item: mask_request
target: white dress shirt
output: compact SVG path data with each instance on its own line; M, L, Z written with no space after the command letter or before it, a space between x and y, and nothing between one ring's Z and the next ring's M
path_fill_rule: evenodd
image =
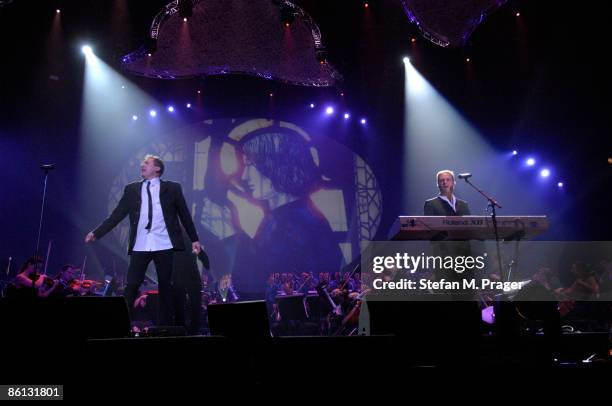
M165 223L161 206L160 197L160 180L158 177L150 180L150 190L152 201L152 206L153 212L151 229L147 231L148 216L149 212L148 203L147 184L149 181L145 180L142 184L141 191L141 205L139 221L137 228L136 239L133 251L157 251L171 249L173 248Z
M451 195L451 200L450 200L444 195L440 194L438 197L445 201L452 207L453 211L456 213L456 198L453 193L453 195Z

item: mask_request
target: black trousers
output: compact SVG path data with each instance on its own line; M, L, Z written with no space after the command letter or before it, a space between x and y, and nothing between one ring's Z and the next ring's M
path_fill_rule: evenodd
M159 325L173 325L173 302L172 287L171 283L172 279L173 261L174 256L172 248L168 250L154 251L134 251L130 256L130 260L127 277L127 283L124 295L128 304L131 317L132 315L134 302L138 293L139 286L143 283L148 265L152 261L154 262L156 269L158 281L159 300L158 309L158 320Z

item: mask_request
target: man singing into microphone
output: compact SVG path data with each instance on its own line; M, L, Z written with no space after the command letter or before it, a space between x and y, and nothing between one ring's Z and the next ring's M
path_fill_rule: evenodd
M467 202L456 198L454 194L454 188L456 184L454 172L450 170L443 170L436 173L437 186L439 190L439 196L426 200L424 206L424 215L429 216L457 216L470 215L470 211Z
M158 156L146 155L141 165L141 176L145 180L128 184L125 188L119 203L107 219L85 237L85 242L90 242L101 238L109 232L129 214L130 234L128 252L130 259L127 278L127 284L124 295L131 313L138 290L144 279L148 264L153 260L157 272L159 295L159 325L172 325L172 306L171 277L173 266L173 251L181 251L185 249L181 230L181 223L192 242L192 251L197 254L201 249L198 236L179 183L160 180L164 170L164 163Z

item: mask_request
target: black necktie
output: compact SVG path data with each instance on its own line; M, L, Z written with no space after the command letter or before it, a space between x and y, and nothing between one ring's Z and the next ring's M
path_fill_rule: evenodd
M148 205L148 222L146 227L145 228L150 231L152 226L152 219L153 215L152 210L152 198L150 190L150 181L148 181L147 184Z

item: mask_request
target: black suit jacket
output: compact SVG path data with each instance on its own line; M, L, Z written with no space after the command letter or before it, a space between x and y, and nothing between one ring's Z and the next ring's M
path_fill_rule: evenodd
M181 251L185 249L180 224L182 224L192 242L198 241L199 239L182 191L181 185L176 182L160 180L160 202L166 227L174 250ZM130 236L128 250L128 254L132 253L135 242L142 201L141 196L142 180L128 184L124 189L123 195L118 204L109 217L102 222L93 232L96 239L101 238L109 232L129 214Z
M424 215L429 216L457 216L470 215L469 207L467 202L463 200L457 199L455 206L457 211L454 211L451 205L444 200L439 197L437 197L426 200L424 206Z

